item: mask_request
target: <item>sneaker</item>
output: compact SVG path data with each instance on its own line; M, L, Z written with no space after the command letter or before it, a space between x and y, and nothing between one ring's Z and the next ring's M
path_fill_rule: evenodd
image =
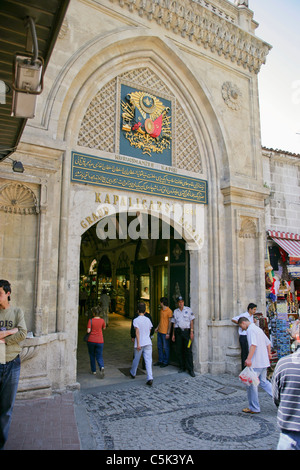
M90 372L90 374L95 375L96 375L96 372Z
M129 373L132 379L135 379L135 377L130 371Z
M153 382L153 380L149 380L145 383L147 384L145 385L152 386Z
M100 370L100 379L103 379L104 377L104 368L103 366Z

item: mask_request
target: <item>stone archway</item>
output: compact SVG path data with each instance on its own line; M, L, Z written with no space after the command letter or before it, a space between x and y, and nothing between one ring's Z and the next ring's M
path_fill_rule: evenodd
M167 240L169 249L157 254L156 247L158 239L132 238L128 235L127 240L122 239L104 240L99 240L99 247L95 243L97 221L83 232L81 238L82 242L90 239L91 247L89 254L89 259L93 258L96 251L98 260L106 257L111 260L117 281L120 285L115 285L117 292L117 308L119 303L118 297L124 283L130 284L128 301L130 301L130 315L123 308L118 308L113 312L118 315L110 315L109 328L106 334L109 339L106 354L115 347L111 339L113 337L111 331L120 315L130 320L135 311L138 301L144 301L141 291L137 294L141 296L136 298L138 272L133 266L134 260L137 264L141 261L143 265L148 264L151 279L150 302L147 311L151 314L155 328L158 323L159 315L156 310L159 303L158 295L154 288L154 283L161 274L157 268L164 264L169 267L168 280L168 287L170 306L174 308L173 294L175 294L175 284L180 285L180 295L186 294L185 298L189 299L189 271L190 263L185 264L190 254L185 248L185 242L173 228L177 223L172 220L170 228L171 239ZM82 365L82 355L85 351L79 343L77 356L79 377L79 381L84 380L84 374L89 372ZM141 241L149 248L142 250L142 259L137 261L136 255ZM79 338L83 337L82 325L86 325L85 319L81 316L78 323L79 331ZM128 218L128 233L134 231L129 226L135 222L132 209ZM110 367L115 369L114 374L118 373L118 363L114 363L112 357L108 360ZM97 223L105 227L105 221L111 217L107 214ZM145 231L141 227L137 227L137 234L145 235ZM195 341L195 350L199 350L198 337ZM143 214L148 218L150 227L150 215L146 210ZM172 365L176 365L176 357L172 355ZM154 356L156 349L156 341L154 337ZM165 255L171 256L166 264ZM121 351L122 345L118 344L117 348ZM113 372L109 369L107 378ZM142 214L137 211L137 218ZM93 235L85 236L92 231ZM128 346L127 341L125 346L125 350ZM165 223L160 219L161 225ZM160 233L162 237L162 227Z
M103 61L104 65L96 69L87 68L89 75L82 80L78 89L79 80L74 81L75 90L70 86L68 91L73 92L71 101L67 98L61 111L61 117L67 118L59 130L67 142L67 149L64 161L64 170L63 191L70 196L63 203L61 217L69 222L61 225L61 239L67 239L69 258L78 258L80 249L80 233L89 226L91 219L84 221L91 212L97 221L98 216L95 212L98 206L94 197L94 190L103 193L107 192L107 187L84 188L70 182L72 151L80 149L101 157L116 160L118 156L112 152L114 144L109 126L97 133L102 136L97 141L98 148L94 149L96 135L92 131L93 123L97 126L97 121L89 114L99 106L99 100L106 86L112 91L117 82L115 78L125 73L132 77L144 74L151 82L156 75L156 82L166 90L166 82L168 91L178 102L177 116L190 132L190 141L194 150L196 143L198 151L191 150L190 156L191 170L186 170L183 151L179 147L176 151L176 161L179 166L177 171L187 174L193 173L195 168L201 168L201 175L209 180L208 193L209 205L204 208L202 216L204 235L201 241L202 253L195 250L191 252L191 305L199 319L198 333L201 338L197 347L196 361L204 372L209 368L209 344L211 340L208 334L207 322L210 317L219 318L223 297L217 294L221 286L220 241L219 235L220 227L220 214L223 210L220 201L221 194L219 190L220 180L219 172L223 171L223 179L226 179L229 167L221 129L214 112L203 90L186 66L172 50L171 55L167 44L155 37L159 47L155 53L151 51L153 44L149 37L143 37L140 42L124 41L119 46L125 52L114 57L114 47L110 46L102 51L103 60L109 50L113 57L107 55L108 61ZM64 298L59 296L58 314L63 328L65 311ZM60 278L72 278L69 284L73 285L76 275L72 277L71 270L67 271L65 265L61 264ZM165 64L167 55L169 62L173 60L173 72ZM72 298L70 299L70 316L76 309ZM205 105L201 110L194 97ZM114 68L107 69L110 61L114 62ZM62 246L62 258L66 258L66 253ZM129 55L127 49L130 44L133 49ZM139 198L139 193L126 195ZM90 189L92 195L85 197ZM129 61L124 68L126 57ZM174 70L178 70L179 80ZM203 289L199 290L200 282ZM76 265L72 272L76 272ZM181 131L178 125L177 132ZM160 77L158 71L160 66ZM79 228L80 223L84 224Z

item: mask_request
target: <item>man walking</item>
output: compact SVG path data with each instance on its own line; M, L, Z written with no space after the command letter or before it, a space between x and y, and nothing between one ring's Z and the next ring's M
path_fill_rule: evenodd
M101 294L99 301L103 314L106 327L108 327L109 316L107 315L109 314L110 298L107 294L107 292L105 288L103 288Z
M242 330L247 332L247 336L249 348L249 352L245 361L245 365L254 369L260 381L260 386L272 397L272 385L267 379L267 369L270 365L271 347L271 343L261 328L257 327L254 323L251 323L249 319L245 317L241 317L238 321L238 325L242 328ZM258 396L258 387L254 385L247 386L247 392L249 407L242 410L243 412L252 414L260 412L260 408Z
M192 342L194 338L194 321L195 317L193 313L191 308L184 305L184 300L181 296L177 298L178 308L174 310L173 317L171 321L174 323L174 327L172 337L172 341L175 342L176 350L177 355L179 363L179 372L182 372L186 369L192 377L195 377L194 369L193 365L192 346Z
M20 373L20 359L19 354L21 350L19 343L25 339L27 334L27 330L24 318L24 314L20 308L10 306L11 287L9 282L5 280L0 280L0 342L1 348L0 369L0 448L2 450L7 440L12 417L12 413L18 386Z
M242 330L239 326L239 340L241 348L241 365L242 371L245 366L245 361L248 355L249 351L247 337L247 332ZM253 317L256 312L258 306L253 303L249 303L248 307L247 308L247 312L245 312L232 318L232 322L236 324L238 324L239 319L242 317L248 318L251 323L253 323Z
M170 348L169 339L170 335L171 319L173 315L172 311L168 305L168 300L165 296L160 299L161 310L160 313L160 320L158 325L155 331L157 331L157 338L158 358L158 362L153 365L158 365L161 367L166 367L169 363Z
M130 376L134 379L136 375L137 370L141 355L143 354L147 375L147 380L146 385L152 386L153 381L152 368L152 342L150 337L150 333L153 326L151 321L145 316L145 312L146 308L145 303L142 302L138 304L138 316L133 321L133 325L135 329L136 335L134 345L134 357L132 365L130 372Z
M296 351L292 354L281 358L276 365L272 379L273 393L274 404L278 407L277 421L281 432L280 435L277 450L300 450L300 341L299 332L296 336Z

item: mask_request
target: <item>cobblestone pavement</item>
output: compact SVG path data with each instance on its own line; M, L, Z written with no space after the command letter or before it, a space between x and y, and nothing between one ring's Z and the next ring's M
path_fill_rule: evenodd
M105 332L104 358L105 364L105 378L100 380L98 371L97 376L89 374L89 360L86 343L78 340L78 357L77 378L80 385L79 390L37 399L17 401L14 409L11 429L5 449L10 450L97 450L106 451L97 454L97 459L105 460L107 455L117 456L134 450L133 456L142 450L143 460L146 451L172 452L206 450L276 450L279 434L276 424L276 408L271 398L262 390L259 395L262 413L255 415L242 414L242 409L248 406L245 386L233 375L201 375L197 373L194 379L185 373L179 374L176 366L172 365L165 368L153 367L154 382L152 387L146 386L146 374L141 368L133 381L128 374L133 355L133 348L129 333L130 321L119 315L110 315L109 327ZM86 330L86 318L80 321L79 338L83 337ZM156 338L153 338L153 360L157 360Z
M141 375L122 383L78 391L75 396L78 429L83 449L109 450L166 450L170 451L193 450L276 450L279 434L276 424L276 408L271 398L262 390L259 395L262 413L255 415L243 414L242 409L248 405L245 386L239 382L237 378L229 375L196 375L195 379L186 374L174 373L158 377L151 388L145 385L145 376Z

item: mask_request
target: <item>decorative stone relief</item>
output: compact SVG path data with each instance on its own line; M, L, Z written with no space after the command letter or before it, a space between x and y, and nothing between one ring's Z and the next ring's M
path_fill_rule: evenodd
M78 145L86 147L93 148L113 153L115 149L115 144L114 133L116 117L116 78L106 84L96 95L91 102L82 121L78 137Z
M116 118L116 107L118 88L118 78L112 80L108 83L98 92L89 105L82 121L78 137L78 145L85 147L93 148L113 153L117 151L115 139L118 142L119 134L118 128L114 133ZM177 99L173 118L175 122L173 140L175 144L175 161L173 161L173 166L195 172L201 173L202 166L199 148L195 135L187 115ZM145 88L152 89L154 93L163 93L173 96L162 80L153 71L148 68L140 68L120 75L119 77L138 87L142 83Z
M59 39L62 39L66 37L70 28L69 25L68 18L67 20L66 16L63 22L60 30L58 36Z
M23 346L23 347L20 354L21 361L23 362L27 360L31 359L37 355L38 353L38 346Z
M234 63L247 69L251 72L258 73L262 64L264 64L271 47L260 39L244 31L236 25L237 19L227 14L206 0L176 0L172 1L160 0L109 0L113 3L119 4L120 8L128 8L131 14L136 14L151 21L155 21L161 26L183 37L212 52L224 57ZM240 1L240 5L247 5L247 0Z
M39 210L36 196L31 189L21 183L8 183L0 189L0 210L11 213L22 214L28 215L29 214L37 214Z
M256 224L254 220L249 218L246 218L242 221L241 228L239 231L239 238L258 238L258 234Z
M241 100L242 94L238 87L230 82L225 82L222 87L222 95L224 100L228 107L234 110L239 110L241 107Z
M248 0L235 0L235 2L234 2L236 6L246 6L247 8L249 7L249 3Z

